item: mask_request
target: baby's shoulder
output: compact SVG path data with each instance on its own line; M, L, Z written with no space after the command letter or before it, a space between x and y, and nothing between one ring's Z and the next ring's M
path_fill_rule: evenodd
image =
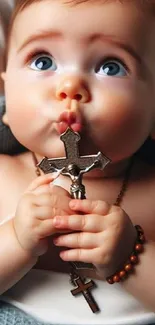
M15 156L3 155L1 153L0 158L0 197L1 203L6 197L8 201L8 199L11 194L11 198L17 189L21 175L19 175L20 171L20 164L18 159L19 158Z
M17 167L17 160L15 156L5 155L6 154L1 154L0 157L0 170L1 186L3 180L7 181L7 179L10 179L11 176L11 179Z
M2 155L1 153L0 158L0 221L1 221L9 215L13 213L14 209L12 202L14 195L13 182L14 184L16 166L16 161L15 157L7 155Z
M0 210L0 220L8 215L12 214L15 210L17 205L17 203L21 195L24 191L28 185L29 181L29 179L27 180L29 173L25 167L24 162L25 164L25 156L20 155L14 156L4 155L0 155Z
M13 156L8 155L4 154L0 154L0 175L3 176L5 171L7 170L13 161Z
M0 154L0 180L1 178L0 187L0 191L3 186L3 181L7 187L8 183L9 184L9 188L14 187L14 188L20 186L27 186L33 177L33 175L31 175L31 170L35 170L31 168L32 162L30 164L30 159L28 153L22 153L20 154L11 156L11 155Z

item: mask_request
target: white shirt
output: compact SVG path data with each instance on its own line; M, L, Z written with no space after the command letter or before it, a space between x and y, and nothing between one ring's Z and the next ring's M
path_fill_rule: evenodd
M119 283L110 285L105 281L99 281L95 280L97 287L91 291L101 311L95 314L94 315L82 294L75 297L70 292L73 288L69 281L69 275L61 273L57 273L52 271L47 271L32 269L19 282L1 296L1 300L7 301L12 304L42 321L54 324L75 324L96 325L100 324L105 325L131 325L155 323L155 314L145 309L143 305L132 296L125 291ZM13 217L9 217L0 223L0 225L12 218Z
M148 311L135 299L130 295L124 291L122 287L118 284L110 285L103 281L95 281L98 287L94 289L93 288L92 293L101 310L99 313L93 314L82 294L75 297L69 292L73 288L69 281L69 276L65 274L33 269L13 287L3 294L3 299L7 301L42 321L51 323L52 324L85 324L89 325L91 324L95 325L100 324L105 325L120 324L127 325L148 324L154 321L155 323L155 314Z

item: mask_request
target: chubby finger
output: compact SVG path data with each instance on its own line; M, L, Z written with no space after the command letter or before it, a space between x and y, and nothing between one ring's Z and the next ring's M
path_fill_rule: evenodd
M52 235L56 233L56 229L54 227L51 219L49 219L41 221L38 227L37 228L37 233L39 238L44 238Z
M53 235L58 234L58 230L54 227L52 220L53 219L45 219L47 220L42 220L38 226L37 225L37 229L36 231L39 238L43 238ZM59 232L62 233L62 234L67 232L68 234L68 230L67 230L64 229Z
M63 195L69 198L70 198L70 196L69 192L68 192L63 188L59 186L55 185L53 185L52 181L51 181L46 184L41 185L34 190L33 191L34 194L39 195L43 193L50 193L52 196L52 194Z
M34 190L33 189L33 193L36 195L39 195L47 193L50 193L50 187L51 181L50 183L42 185L38 187Z
M69 206L70 198L66 196L53 194L52 195L49 193L44 193L40 195L35 195L34 198L33 203L34 203L36 207L42 207L42 212L44 208L45 207L49 207L51 211L51 217L53 217L58 215L62 216L60 215L72 214L73 212L70 208Z
M56 216L53 220L53 222L54 226L58 229L69 229L75 231L81 231L94 233L98 232L103 231L103 217L99 215L71 215L67 216L63 215L65 216Z
M50 193L49 192L47 193L43 193L39 195L35 195L34 198L33 203L37 206L41 206L43 207L48 206L52 206L52 201Z
M107 202L99 200L95 200L95 201L84 199L86 200L71 200L70 203L70 208L77 211L88 214L92 214L94 213L100 215L105 215L109 212L110 206Z
M27 189L28 192L31 192L38 188L39 186L43 185L48 184L54 180L55 178L55 173L50 174L42 175L38 177L34 180L32 182Z
M62 246L70 248L81 248L90 249L94 248L98 246L98 242L97 235L93 233L75 232L77 233L72 233L60 236L55 238L54 239L53 241L56 246Z
M65 189L60 186L56 185L55 185L52 183L50 183L49 190L50 193L53 194L62 195L68 197L71 201L71 198L69 192Z
M73 249L65 250L61 252L60 253L60 258L65 261L75 261L80 262L91 263L95 264L95 261L94 256L96 256L97 249L96 248L92 249L84 249L78 248L80 249Z
M53 212L50 206L39 206L41 207L36 207L35 210L35 215L37 219L41 220L52 219L53 215Z

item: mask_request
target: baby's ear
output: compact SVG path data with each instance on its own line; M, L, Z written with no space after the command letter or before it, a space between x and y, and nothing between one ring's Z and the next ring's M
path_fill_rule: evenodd
M7 113L5 112L2 117L2 121L4 125L5 124L7 126L9 126L9 123Z
M3 72L1 74L1 78L4 82L5 80L5 78L6 74L7 73Z

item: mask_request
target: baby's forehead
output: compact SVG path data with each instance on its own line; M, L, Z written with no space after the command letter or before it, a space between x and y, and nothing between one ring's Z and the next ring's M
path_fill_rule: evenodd
M155 5L154 1L144 0L94 0L17 0L17 4L21 2L22 5L18 4L16 8L15 6L14 18L12 19L16 19L16 18L21 12L27 8L32 6L33 4L37 4L43 3L44 7L48 3L50 3L50 5L54 5L55 2L59 3L62 7L68 7L77 8L80 6L86 6L88 7L93 4L98 6L102 6L102 10L104 7L104 5L115 3L118 7L121 3L122 6L129 6L133 5L133 9L137 9L142 11L144 15L145 14L149 13L148 12L155 15Z
M90 31L95 33L104 29L105 23L109 30L112 30L113 22L111 18L112 15L118 28L119 24L122 30L128 26L128 29L137 32L137 26L135 27L135 23L137 25L141 23L139 21L142 17L151 22L150 5L146 7L146 3L150 3L150 2L131 0L127 2L126 0L122 1L102 0L81 0L77 1L71 0L67 1L59 0L47 0L35 1L18 13L15 19L10 36L11 42L16 40L20 34L20 38L27 34L27 29L29 29L29 33L31 34L37 30L42 29L46 26L46 30L52 26L60 28L65 34L65 29L69 32L74 29L75 25L79 27L77 29L81 34L89 26ZM129 14L128 8L133 18L133 23L131 24L128 18ZM139 33L143 33L145 28L139 28ZM70 22L70 26L68 26L68 31L66 28L68 20ZM74 13L74 22L70 19ZM145 24L142 18L141 26ZM80 24L83 28L83 30L79 28ZM145 6L148 10L144 10ZM108 8L107 15L106 13L107 7ZM46 16L46 20L42 18ZM98 22L102 20L102 23ZM34 17L35 19L35 25L34 22ZM119 8L122 10L117 10ZM31 28L29 28L31 23Z

